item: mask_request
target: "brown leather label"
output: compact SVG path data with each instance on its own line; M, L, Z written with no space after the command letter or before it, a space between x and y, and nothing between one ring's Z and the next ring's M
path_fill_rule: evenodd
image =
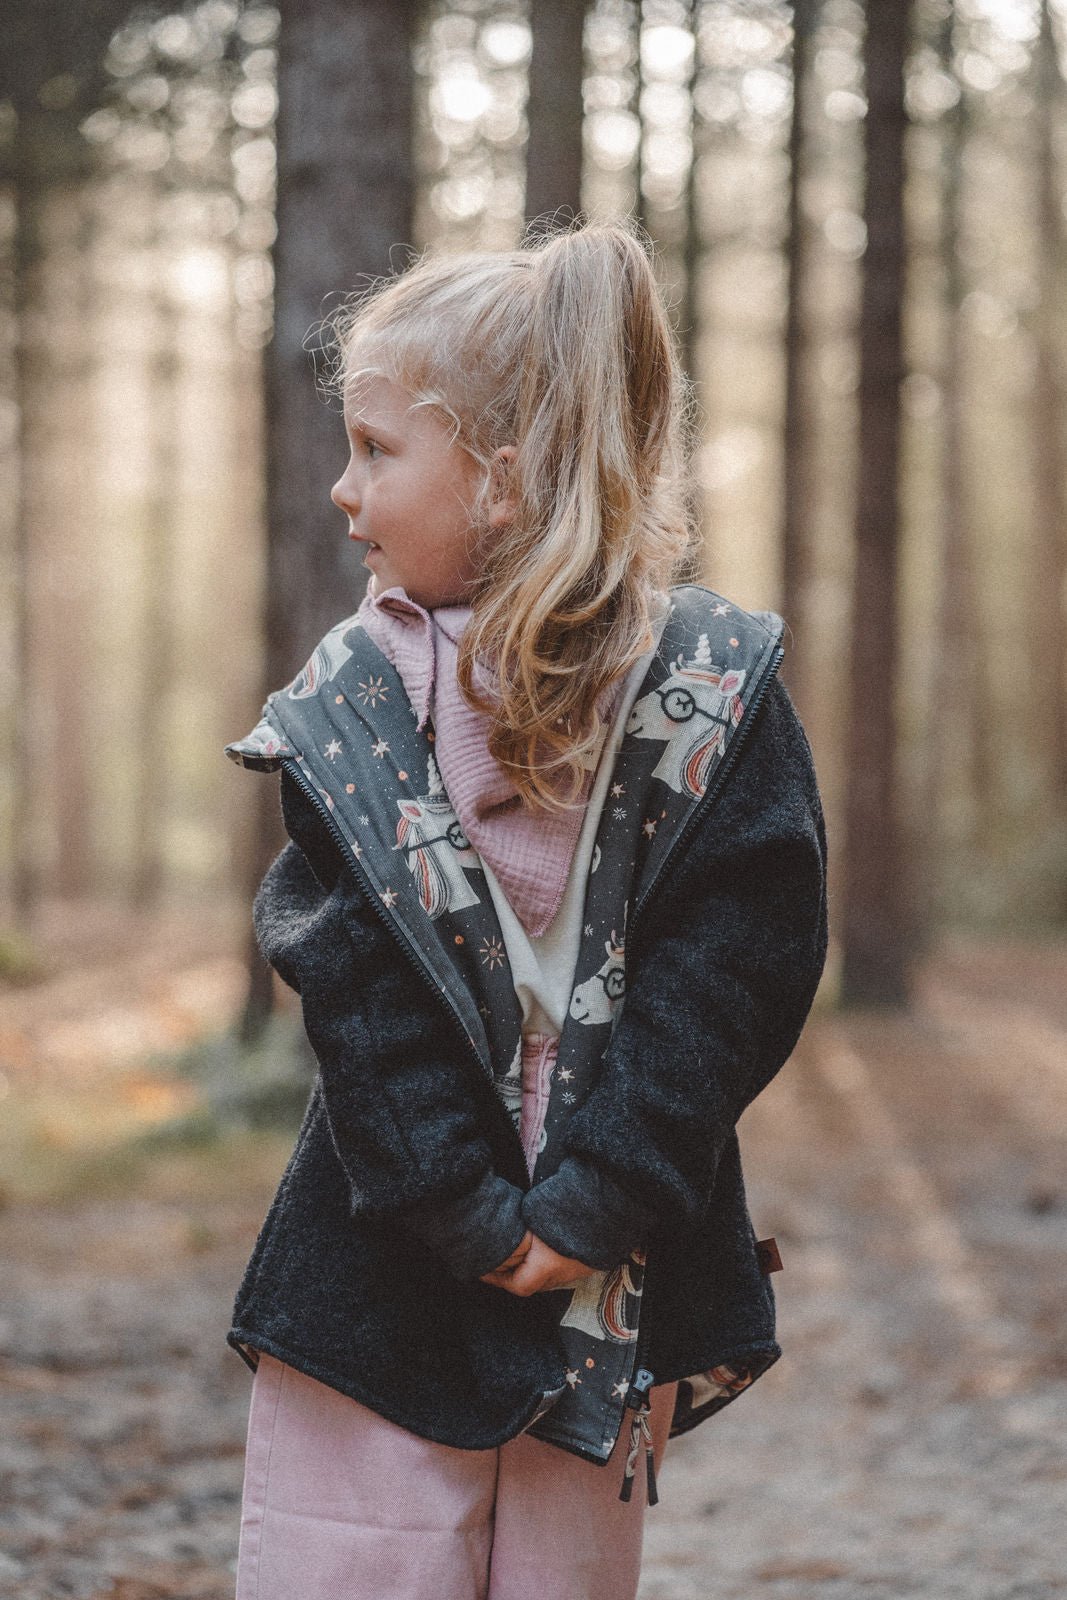
M766 1275L783 1270L783 1263L776 1240L773 1236L756 1242L756 1248L761 1272Z

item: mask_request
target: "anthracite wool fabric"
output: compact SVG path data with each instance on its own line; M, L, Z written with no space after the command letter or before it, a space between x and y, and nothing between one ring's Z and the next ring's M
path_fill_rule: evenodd
M424 1437L462 1448L490 1448L516 1435L564 1373L545 1297L520 1298L477 1280L516 1248L527 1227L559 1251L595 1267L615 1266L640 1242L648 1249L639 1346L640 1361L661 1384L722 1364L762 1371L777 1357L772 1286L761 1271L745 1197L735 1123L789 1057L813 1002L827 950L826 837L809 744L783 683L773 681L723 788L676 850L645 906L628 927L626 997L596 1085L567 1127L567 1157L554 1175L530 1189L515 1130L456 1020L356 883L312 805L283 771L281 804L291 839L264 876L252 910L261 953L301 996L305 1027L319 1067L297 1140L238 1290L228 1342L263 1349ZM725 1400L682 1418L679 1429L694 1425Z

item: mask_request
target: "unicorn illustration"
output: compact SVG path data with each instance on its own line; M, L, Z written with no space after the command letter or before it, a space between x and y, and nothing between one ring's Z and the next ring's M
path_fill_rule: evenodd
M591 977L576 985L572 994L569 1010L570 1017L582 1023L593 1025L612 1022L625 991L625 947L623 939L617 939L614 928L605 945L608 959Z
M714 764L724 748L727 730L739 723L744 712L740 696L746 677L745 671L718 668L712 663L708 635L701 633L693 659L686 662L681 651L663 683L635 703L627 723L627 735L666 742L666 747L653 773L675 791L698 798L704 793Z
M560 1326L576 1327L594 1338L615 1343L629 1343L637 1338L636 1316L631 1324L627 1318L627 1299L639 1300L642 1290L635 1284L631 1264L627 1262L609 1271L585 1277L573 1290L569 1304L560 1321Z
M421 902L432 920L447 911L466 908L480 903L463 869L478 869L479 858L467 840L442 783L434 758L430 754L428 762L428 795L398 801L401 818L397 825L397 849L405 851L409 869L414 877Z
M354 616L346 619L329 631L320 642L305 665L289 687L288 697L295 700L310 697L320 688L323 682L332 680L352 654L342 640L354 625Z
M232 749L241 757L279 757L291 754L291 747L278 733L265 715L247 736L226 750Z

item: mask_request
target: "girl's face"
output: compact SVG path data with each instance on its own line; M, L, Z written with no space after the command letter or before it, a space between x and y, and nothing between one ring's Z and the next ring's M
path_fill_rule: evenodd
M407 391L384 377L365 377L348 388L344 413L351 454L345 471L331 491L332 501L349 516L349 538L367 546L363 561L372 574L368 587L373 596L400 585L411 599L426 608L464 602L476 573L478 540L470 509L479 484L480 469L472 457L452 440L450 426L431 407L418 405Z

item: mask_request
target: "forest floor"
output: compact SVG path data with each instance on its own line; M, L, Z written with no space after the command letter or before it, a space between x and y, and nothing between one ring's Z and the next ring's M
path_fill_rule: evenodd
M756 1231L777 1236L786 1269L775 1277L784 1358L729 1408L668 1448L658 1507L648 1513L641 1600L1046 1600L1067 1595L1067 945L952 943L922 966L910 1015L814 1013L796 1055L740 1125ZM63 910L45 929L46 972L32 985L0 991L0 1596L28 1600L73 1596L96 1600L232 1600L250 1372L224 1341L233 1293L292 1143L292 1132L197 1123L201 1087L173 1066L173 1053L226 1026L242 996L237 923L173 915L150 925ZM159 1139L159 1129L184 1125L199 1135Z

